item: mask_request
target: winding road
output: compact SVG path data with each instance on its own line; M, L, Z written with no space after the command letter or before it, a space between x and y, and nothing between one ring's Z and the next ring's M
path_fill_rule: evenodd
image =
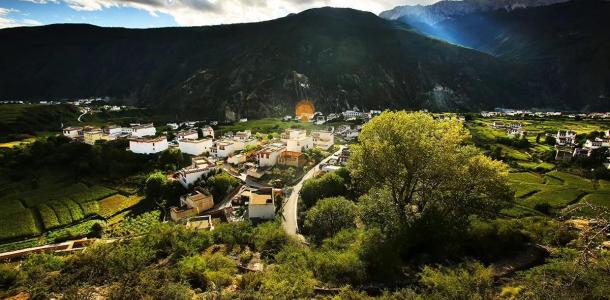
M285 231L290 235L295 236L302 240L305 240L302 236L298 234L297 212L299 195L304 181L313 177L320 169L320 165L325 163L329 161L333 156L339 155L345 146L340 146L339 150L333 154L327 157L305 174L301 180L297 184L292 187L292 191L289 197L285 201L283 207L283 212L282 225Z
M77 122L82 122L81 118L90 111L89 110L88 108L85 108L83 113L82 114L78 116L77 120L79 121Z

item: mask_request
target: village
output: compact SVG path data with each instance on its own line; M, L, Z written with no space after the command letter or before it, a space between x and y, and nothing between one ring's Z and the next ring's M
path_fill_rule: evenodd
M115 141L123 141L127 146L123 151L142 156L158 157L164 153L179 153L188 159L189 163L175 170L168 170L163 173L169 185L175 182L182 187L178 201L162 213L161 220L201 230L212 230L220 224L248 220L255 223L278 219L287 233L301 239L299 226L304 220L299 220L300 192L304 182L344 169L350 156L349 145L356 142L363 125L379 114L380 110L361 111L357 107L337 113L324 114L314 110L311 104L298 105L295 114L267 120L251 120L241 118L232 123L220 122L214 120L173 122L158 124L150 122L117 124L109 121L97 126L82 121L106 111L129 109L107 105L90 107L95 100L77 101L81 112L76 124L62 128L61 135L75 142L93 146ZM602 155L604 168L610 168L610 155L607 151L610 141L610 130L592 135L578 127L559 127L555 132L541 131L541 125L551 121L555 129L563 124L580 124L571 116L556 112L538 113L515 110L501 110L476 114L442 113L427 113L439 120L456 120L469 128L478 147L492 149L499 146L503 155L495 157L511 164L515 172L539 170L540 166L568 164L579 159ZM233 178L237 184L228 185L221 193L210 190L209 180L220 174L225 174ZM607 113L576 115L575 118L603 120ZM536 151L551 151L555 154L550 160L540 160ZM524 142L541 145L527 149L516 145ZM5 255L24 255L32 249L22 249ZM482 144L476 141L487 136L488 140ZM83 122L84 126L73 126Z
M339 137L343 143L355 141L362 126L343 124L316 130L289 128L276 136L257 133L247 130L234 132L228 131L219 136L212 127L219 123L212 121L203 126L202 122L187 121L165 124L166 131L158 132L154 123L134 124L127 126L108 125L100 128L90 126L78 127L70 126L62 129L62 134L75 141L91 145L101 142L123 139L130 142L126 151L144 155L155 155L165 151L177 150L190 157L191 164L168 175L168 179L178 181L187 192L180 197L180 206L171 207L168 214L171 221L200 229L214 229L213 223L221 221L229 222L246 219L260 221L275 219L293 193L298 196L298 191L293 188L309 178L336 171L345 165L349 156L348 148L335 144L335 136ZM360 112L357 108L338 114L330 114L326 116L319 112L310 112L299 115L282 117L283 122L293 122L297 125L302 122L315 124L319 127L327 122L340 118L346 121L369 120L381 111ZM217 171L222 170L240 181L239 185L235 186L221 199L215 199L211 193L197 184ZM284 170L289 168L293 178L270 180L278 172L277 168ZM283 211L290 221L283 217L285 222L293 222L292 227L296 228L297 219L289 217L297 213ZM238 122L245 123L248 119L242 119ZM298 197L292 197L296 203Z

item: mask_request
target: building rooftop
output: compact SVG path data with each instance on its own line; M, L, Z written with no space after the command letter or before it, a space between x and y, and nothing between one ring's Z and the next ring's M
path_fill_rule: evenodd
M281 153L282 158L283 157L298 158L305 155L304 153L291 151L285 151Z
M270 194L259 194L255 192L251 192L250 195L250 205L261 205L272 204L273 202L272 195Z
M138 129L142 129L147 128L154 127L153 123L148 123L150 124L144 124L136 125L132 126L132 128L137 130Z
M129 140L132 141L142 143L149 143L160 142L168 139L164 136L159 136L161 137L142 138L133 138Z
M188 130L184 131L181 131L177 133L176 134L177 137L182 137L194 134L198 134L197 131L193 130Z
M191 143L195 144L202 143L210 141L212 141L212 139L183 139L178 142L183 143Z

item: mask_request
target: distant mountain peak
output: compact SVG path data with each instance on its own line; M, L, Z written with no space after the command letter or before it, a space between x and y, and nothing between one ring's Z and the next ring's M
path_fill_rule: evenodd
M395 20L403 18L411 18L417 21L432 25L450 18L461 15L477 12L483 12L503 9L509 11L520 8L534 7L551 5L558 3L567 2L570 0L443 0L427 6L417 5L412 5L398 6L390 10L381 13L380 17L390 20Z

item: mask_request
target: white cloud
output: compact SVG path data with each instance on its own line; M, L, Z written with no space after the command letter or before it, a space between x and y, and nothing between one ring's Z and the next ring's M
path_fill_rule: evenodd
M20 1L30 2L38 4L56 3L58 3L58 0L22 0Z
M42 25L39 21L31 19L17 19L9 15L13 13L17 13L20 11L15 9L9 8L4 8L0 7L0 29L3 28L15 27L24 26L31 26Z
M370 11L377 14L384 10L390 9L397 5L412 4L429 4L438 0L61 0L74 10L81 11L95 11L115 7L130 7L146 11L151 15L156 17L158 12L172 16L177 23L184 26L199 25L207 25L262 21L282 17L290 13L297 13L305 9L324 6L343 7L349 7L361 10ZM55 2L59 0L22 0L38 3Z

